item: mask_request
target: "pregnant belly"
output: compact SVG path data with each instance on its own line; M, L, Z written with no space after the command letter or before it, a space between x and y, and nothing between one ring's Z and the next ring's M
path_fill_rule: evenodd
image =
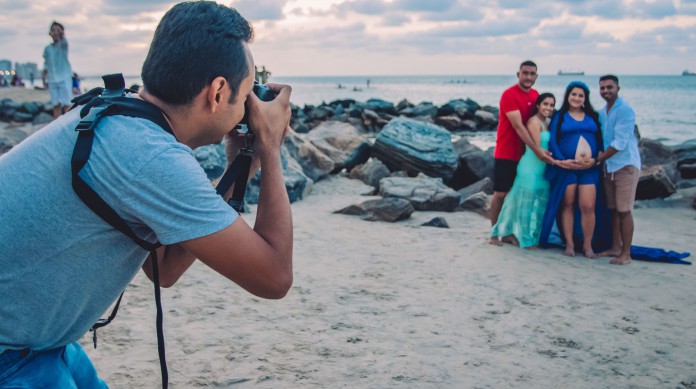
M575 160L586 160L592 158L592 149L590 145L586 139L582 136L580 136L578 142L575 154Z

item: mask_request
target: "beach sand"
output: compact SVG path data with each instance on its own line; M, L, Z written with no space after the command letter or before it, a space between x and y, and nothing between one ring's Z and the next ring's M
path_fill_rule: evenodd
M5 88L0 88L0 100L8 98L20 103L25 102L50 102L50 96L48 90L44 90L30 89L15 87L7 87Z
M630 266L612 266L607 259L565 258L559 250L523 250L510 246L494 247L487 244L488 220L474 213L415 212L411 219L394 224L364 221L354 216L331 214L334 210L365 200L369 188L358 181L336 176L315 184L311 195L292 206L295 225L294 284L287 297L276 302L255 298L200 263L196 263L172 288L163 290L164 322L171 388L211 387L228 388L511 388L696 388L696 277L692 266L634 261ZM151 284L141 272L127 289L116 320L99 332L99 349L93 349L90 333L81 340L101 375L112 388L156 388L160 381L155 330L155 309ZM636 210L635 244L696 252L695 210L685 207ZM435 216L444 216L451 228L417 227ZM253 213L244 217L253 223Z

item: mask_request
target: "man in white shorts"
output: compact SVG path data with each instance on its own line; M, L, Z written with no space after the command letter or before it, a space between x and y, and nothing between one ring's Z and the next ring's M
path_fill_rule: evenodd
M72 93L72 69L68 59L68 42L65 36L63 25L55 21L51 25L49 33L54 42L45 47L43 55L44 61L44 69L42 75L42 81L49 91L52 105L53 105L53 116L56 118L67 111L71 105Z

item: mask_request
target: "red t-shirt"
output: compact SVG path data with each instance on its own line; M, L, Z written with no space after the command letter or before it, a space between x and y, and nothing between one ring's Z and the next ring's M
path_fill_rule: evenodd
M507 89L503 94L500 101L499 120L496 144L494 154L494 158L519 161L525 150L524 143L517 134L506 114L513 111L519 111L522 118L522 123L526 125L527 121L531 115L532 108L539 94L535 89L525 92L517 84Z

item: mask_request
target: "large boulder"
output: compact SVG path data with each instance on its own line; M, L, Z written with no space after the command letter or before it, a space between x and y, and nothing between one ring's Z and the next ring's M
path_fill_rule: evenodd
M466 118L470 119L474 117L475 112L481 108L479 104L474 101L470 99L463 100L461 99L455 99L457 100L452 100L447 103L439 108L437 115L440 116L445 116L455 114L462 118Z
M658 165L645 168L642 169L641 176L637 187L636 200L643 200L668 197L676 192L676 183L669 177L674 175L674 168L668 165Z
M392 171L405 170L412 174L423 173L432 177L440 177L446 180L450 179L457 167L458 159L451 144L451 135L447 130L435 125L406 118L400 117L391 120L380 132L377 137L372 152L372 156L380 160Z
M394 222L406 219L414 212L414 208L409 201L398 198L383 198L379 199L369 200L359 204L350 206L334 212L335 213L360 216L363 220L374 221L379 221Z
M459 195L460 194L462 202L466 199L472 195L477 193L482 192L489 195L493 194L494 188L494 184L492 179L488 177L485 178L463 188L458 190Z
M223 142L219 144L209 145L200 147L194 150L193 153L198 162L206 173L209 179L213 180L220 177L223 173L227 165L227 160Z
M443 184L441 178L433 178L422 175L414 178L408 177L391 177L385 178L380 181L379 194L384 197L391 197L402 198L410 201L415 209L421 211L438 211L451 212L455 210L459 204L460 200L460 194Z
M385 101L380 99L374 98L367 100L365 104L367 108L375 112L380 113L384 113L393 115L397 115L397 110L395 106L392 102Z
M458 156L458 167L451 178L446 184L455 189L459 189L468 186L485 178L493 178L494 159L491 154L472 144L466 138L461 138L453 144L454 151Z
M334 163L334 172L340 171L344 168L349 171L354 167L367 161L370 156L371 144L365 136L360 135L357 129L349 123L332 121L325 122L315 128L307 135L307 139L315 146L330 158Z
M302 199L310 193L314 182L304 174L303 169L298 162L294 160L286 147L282 147L281 152L281 160L285 185L288 196L291 203ZM245 202L249 204L257 204L260 191L260 185L262 172L260 169L249 182L245 194Z
M682 178L696 178L696 139L692 139L672 148L676 155L679 171L681 172Z
M463 120L456 115L448 115L446 116L442 116L434 118L434 124L445 128L450 131L454 131L460 129L463 125Z
M404 109L399 112L402 115L410 117L428 117L432 119L436 116L438 112L438 108L430 102L423 102L413 107Z
M464 199L460 205L457 209L459 211L468 211L475 212L489 219L489 212L491 197L483 192L478 192Z
M639 149L642 165L646 167L669 164L676 166L677 160L677 156L673 150L670 147L663 145L660 141L644 138L639 141Z
M366 184L375 188L379 188L379 181L383 178L390 176L390 170L380 161L371 157L366 163L357 166L350 171L349 177L352 179L358 179Z
M291 132L285 137L284 144L291 157L298 162L306 176L315 182L325 177L334 170L335 166L333 161L326 155L310 142L300 135Z

